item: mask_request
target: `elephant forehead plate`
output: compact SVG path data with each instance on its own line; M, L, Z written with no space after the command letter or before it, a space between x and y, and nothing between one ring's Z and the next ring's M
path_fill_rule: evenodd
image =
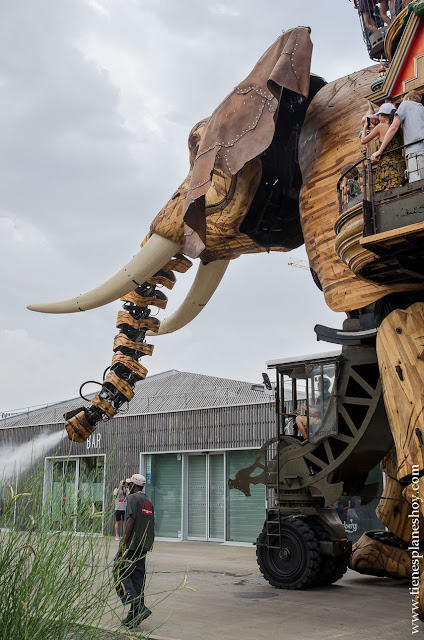
M286 88L307 98L309 92L312 46L309 29L304 26L286 32L265 52L247 78L237 86L218 107L206 124L203 131L197 155L194 163L185 206L185 220L186 226L184 252L191 257L197 257L205 247L205 222L204 205L202 198L210 187L210 176L215 165L231 175L235 175L244 165L264 151L271 144L275 130L275 119L282 91Z

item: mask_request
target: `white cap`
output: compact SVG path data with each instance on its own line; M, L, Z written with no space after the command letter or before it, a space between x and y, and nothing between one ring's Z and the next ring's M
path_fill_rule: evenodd
M379 110L376 115L382 114L383 115L390 115L395 108L395 106L391 103L386 103L382 104Z
M126 479L126 481L129 485L131 483L139 486L145 486L146 484L146 479L143 475L139 474L133 474L131 477Z

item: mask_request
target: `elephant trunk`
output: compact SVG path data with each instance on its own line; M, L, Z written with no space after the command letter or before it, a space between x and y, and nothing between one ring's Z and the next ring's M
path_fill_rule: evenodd
M86 408L82 407L65 414L65 427L71 440L82 442L87 439L94 430L97 422L114 417L121 406L133 398L135 384L146 377L147 369L138 361L141 357L152 354L154 346L145 342L146 333L155 334L159 332L160 320L150 316L151 312L150 306L155 306L163 310L167 303L167 296L156 287L160 285L172 290L176 280L173 270L184 274L193 264L182 255L175 255L165 265L134 290L127 293L120 299L124 301L124 311L118 312L117 325L120 331L115 337L113 348L114 354L109 372L103 381L102 388L91 400L91 407Z

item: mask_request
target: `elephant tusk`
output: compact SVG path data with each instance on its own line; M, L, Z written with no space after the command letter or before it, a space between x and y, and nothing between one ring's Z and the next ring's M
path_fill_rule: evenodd
M30 305L26 308L32 311L47 313L71 313L88 310L105 305L127 294L150 278L181 249L181 245L159 235L153 234L129 263L103 284L85 293L73 298L49 303Z
M177 310L167 318L161 321L159 331L156 333L149 331L145 334L149 336L168 334L177 331L193 320L202 310L206 305L214 293L223 277L230 261L228 260L217 260L205 265L201 263L198 268L197 274L189 291L185 299Z

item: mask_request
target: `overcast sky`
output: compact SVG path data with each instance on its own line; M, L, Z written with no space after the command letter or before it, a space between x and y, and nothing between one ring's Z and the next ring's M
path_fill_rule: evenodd
M314 48L311 70L330 81L369 65L355 9L347 0L289 2L282 0L237 0L222 2L198 0L2 0L0 31L0 249L1 283L0 337L0 412L75 397L83 380L100 380L103 371L110 363L118 302L86 313L54 316L26 311L27 304L65 298L87 290L107 279L136 253L151 221L188 172L187 136L193 124L210 114L231 89L248 74L260 56L282 31L300 25L311 26ZM234 261L208 307L190 325L176 334L150 339L155 345L154 357L142 359L151 374L176 369L256 382L260 379L267 359L330 350L332 345L316 342L313 326L317 323L340 327L343 317L328 310L308 271L287 265L295 259L306 260L303 248L290 253L244 256ZM185 275L177 274L177 284L169 294L168 309L158 315L163 318L178 306L190 286L196 267Z

